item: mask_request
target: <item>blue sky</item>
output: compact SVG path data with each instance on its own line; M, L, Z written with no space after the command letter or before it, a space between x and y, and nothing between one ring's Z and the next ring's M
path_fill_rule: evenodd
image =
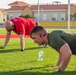
M0 8L9 8L8 4L13 3L11 2L18 1L16 0L0 0ZM38 1L42 4L43 2L45 4L50 3L50 4L54 1L60 1L62 3L68 4L68 0L40 0ZM19 1L23 1L29 4L37 4L38 0L18 0ZM75 3L76 5L76 0L70 0L70 3Z

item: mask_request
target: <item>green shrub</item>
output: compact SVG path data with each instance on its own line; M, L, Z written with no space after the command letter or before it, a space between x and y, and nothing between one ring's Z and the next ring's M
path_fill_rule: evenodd
M28 14L24 16L22 15L18 16L20 17L27 18L31 18Z
M0 23L0 25L3 25L5 23Z

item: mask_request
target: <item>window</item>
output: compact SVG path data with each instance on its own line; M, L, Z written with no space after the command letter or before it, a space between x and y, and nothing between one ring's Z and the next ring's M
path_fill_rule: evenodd
M42 20L45 21L47 21L47 14L43 14L42 16Z
M65 14L61 14L61 20L65 20Z
M12 19L13 17L13 15L9 15L9 19Z
M35 20L38 21L38 14L35 14L34 17Z
M57 14L53 14L53 19L54 17L56 21L57 19Z

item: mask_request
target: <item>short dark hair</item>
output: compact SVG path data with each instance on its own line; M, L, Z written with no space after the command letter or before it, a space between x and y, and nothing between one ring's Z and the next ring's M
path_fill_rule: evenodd
M36 26L31 30L30 35L30 36L34 33L38 32L39 31L44 31L46 34L46 31L44 27L40 26Z

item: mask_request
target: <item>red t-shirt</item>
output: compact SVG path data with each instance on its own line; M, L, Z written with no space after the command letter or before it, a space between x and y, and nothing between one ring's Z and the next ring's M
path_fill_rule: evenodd
M10 20L10 21L14 23L15 27L14 32L16 32L18 35L22 34L29 35L31 30L35 25L36 27L36 21L32 19L28 18L14 18Z

